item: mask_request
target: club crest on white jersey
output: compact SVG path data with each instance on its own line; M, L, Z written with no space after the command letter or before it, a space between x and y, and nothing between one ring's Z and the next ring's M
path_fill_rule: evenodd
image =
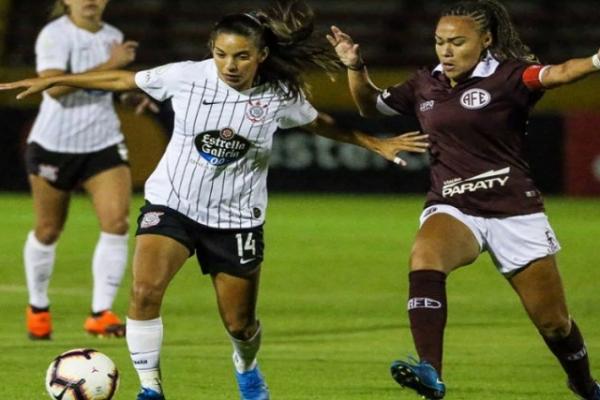
M488 105L491 101L491 94L487 91L483 89L478 88L474 88L466 91L461 95L460 100L461 106L466 109L470 110L474 110L483 108Z
M247 118L254 123L259 122L264 120L267 114L268 107L267 103L262 104L261 100L250 100L248 109L247 107L246 116Z
M224 166L242 158L248 151L251 145L249 141L243 137L236 134L232 128L225 128L220 130L212 130L200 133L196 137L194 141L195 146L201 156L212 165L217 166Z

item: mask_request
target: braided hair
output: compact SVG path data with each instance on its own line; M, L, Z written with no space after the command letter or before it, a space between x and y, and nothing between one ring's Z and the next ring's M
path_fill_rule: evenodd
M275 90L287 98L298 98L303 90L308 93L309 89L303 75L307 69L316 67L331 73L340 69L339 61L332 49L325 41L314 36L314 14L312 9L301 0L289 0L282 2L278 2L271 8L244 14L237 14L226 16L215 25L210 35L209 46L211 50L218 35L224 33L235 34L251 38L259 49L269 47L269 57L259 65L258 74L262 82Z
M506 8L496 0L472 0L468 1L462 1L448 7L442 12L441 17L448 16L454 16L469 17L473 19L482 33L490 32L492 36L492 44L490 50L494 57L500 61L504 61L510 59L514 59L532 63L539 62L537 57L533 54L528 46L522 43L521 39L512 22L509 14Z

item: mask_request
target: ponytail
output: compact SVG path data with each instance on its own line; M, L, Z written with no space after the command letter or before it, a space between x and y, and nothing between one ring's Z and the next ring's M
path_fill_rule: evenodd
M528 46L523 44L506 8L496 0L472 0L470 1L462 1L446 8L442 13L441 17L448 16L460 16L469 17L473 19L482 33L490 32L492 36L492 44L490 50L494 57L500 61L511 59L532 63L539 62L537 57L533 54Z
M217 36L222 33L232 33L252 38L259 49L269 47L269 54L267 58L259 67L258 73L261 80L286 97L291 98L298 98L303 91L308 92L308 86L303 76L307 69L316 67L331 73L340 69L339 61L332 49L324 39L314 37L314 14L312 9L301 0L288 0L283 3L279 2L271 8L250 13L226 16L216 24L211 33L209 45L211 49Z

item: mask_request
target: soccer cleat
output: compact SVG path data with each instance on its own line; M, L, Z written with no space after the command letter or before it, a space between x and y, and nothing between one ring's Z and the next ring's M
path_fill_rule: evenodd
M87 318L84 324L85 331L93 335L103 337L107 336L120 337L125 337L125 326L115 313L109 310L105 310L96 315L92 315Z
M165 400L165 398L163 394L148 388L144 388L142 387L136 398L136 400Z
M445 395L446 390L445 385L439 378L439 376L435 368L425 361L418 362L410 357L409 361L394 361L391 366L391 374L395 381L403 387L411 388L428 400L442 399Z
M240 400L269 400L270 398L268 388L262 375L257 366L253 369L242 373L236 372L236 377L240 393Z
M34 312L31 306L28 306L26 310L26 323L27 327L28 335L31 340L50 340L52 331L52 322L51 315L49 311Z
M571 383L572 382L567 382L568 387L574 394L578 396L579 399L584 400L600 400L600 383L596 382L594 388L593 392L588 396L587 397L580 393Z

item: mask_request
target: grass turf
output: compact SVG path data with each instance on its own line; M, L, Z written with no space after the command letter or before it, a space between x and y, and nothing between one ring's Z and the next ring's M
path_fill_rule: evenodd
M407 197L338 196L290 196L272 195L266 228L266 253L258 311L265 330L259 360L274 399L288 400L301 399L417 399L416 395L397 386L389 376L389 363L395 358L414 353L405 310L407 287L407 259L423 199ZM88 199L74 197L66 229L57 249L57 263L50 290L55 328L54 340L45 343L28 341L24 328L24 311L27 300L22 263L22 245L32 222L31 200L25 195L2 194L0 199L3 221L0 228L0 307L4 318L0 326L0 350L1 354L0 391L4 399L37 400L46 398L43 382L46 368L54 356L73 347L93 347L108 354L121 369L121 386L115 399L134 399L139 386L123 340L91 338L83 333L82 323L90 308L90 260L99 230ZM451 275L448 290L450 314L446 333L445 378L448 388L447 399L510 400L548 400L572 398L565 386L564 375L528 320L517 298L484 253L478 262ZM169 400L233 399L237 397L230 358L231 348L219 321L210 280L201 276L193 258L175 279L167 293L163 309L165 332L162 359L164 387ZM547 201L548 214L564 250L558 254L571 311L585 335L596 375L600 377L600 296L597 291L600 274L596 254L600 232L600 201L552 198ZM127 275L114 309L124 315L130 279ZM133 203L135 208L143 202L138 196ZM132 225L138 212L133 208Z

